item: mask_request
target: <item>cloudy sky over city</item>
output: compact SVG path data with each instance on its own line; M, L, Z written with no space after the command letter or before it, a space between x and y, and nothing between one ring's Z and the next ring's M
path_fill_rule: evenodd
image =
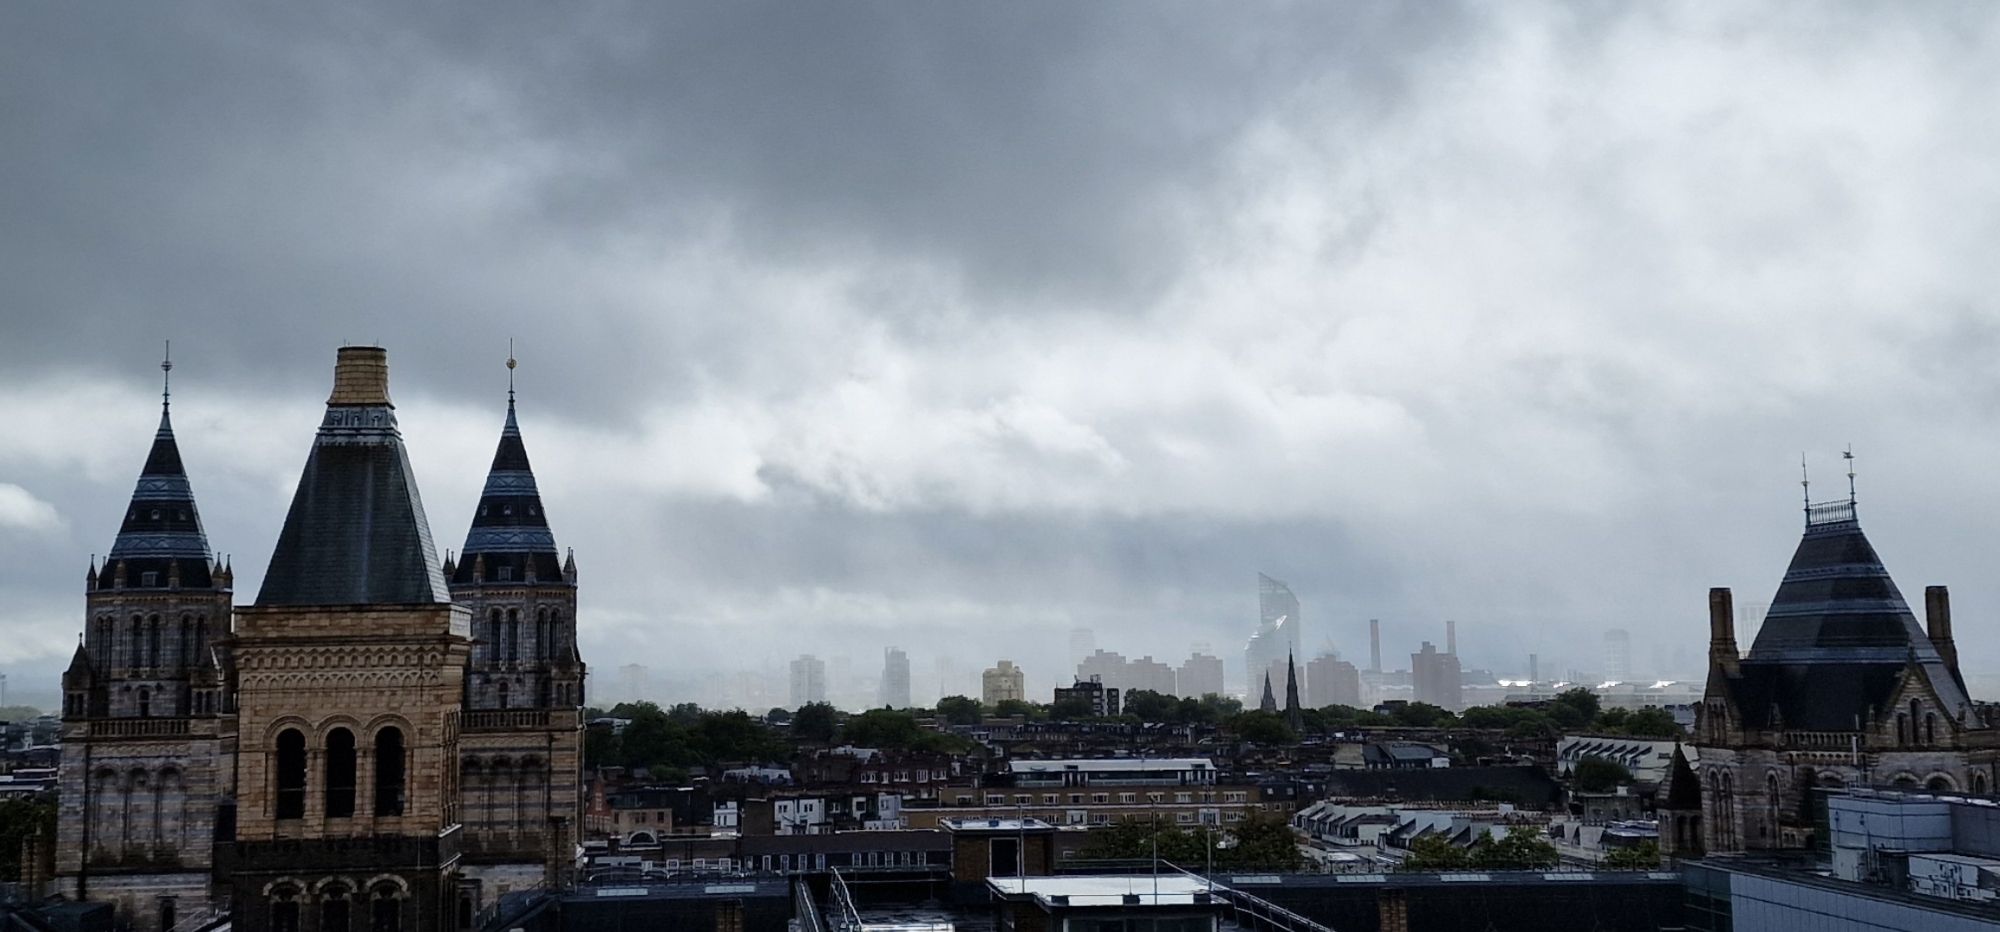
M1383 618L1386 654L1407 654L1455 618L1466 665L1517 673L1527 657L1593 670L1604 628L1632 629L1640 671L1699 673L1709 585L1767 602L1799 534L1801 451L1812 461L1815 499L1846 496L1839 451L1854 445L1862 521L1907 595L1950 583L1967 671L2000 668L2000 364L2000 8L1984 5L1005 4L249 5L137 3L0 7L0 606L0 662L15 698L48 702L81 623L86 562L108 550L158 416L161 343L173 340L175 424L213 548L234 556L240 602L254 594L311 440L339 344L380 343L436 539L454 549L464 535L504 415L508 345L519 359L520 417L554 529L582 568L582 648L599 673L646 663L667 699L690 698L717 671L770 670L805 649L871 679L887 644L910 651L919 699L1011 656L1040 691L1054 684L1076 625L1109 648L1178 662L1198 642L1239 663L1263 570L1298 592L1308 648L1366 657L1366 619Z

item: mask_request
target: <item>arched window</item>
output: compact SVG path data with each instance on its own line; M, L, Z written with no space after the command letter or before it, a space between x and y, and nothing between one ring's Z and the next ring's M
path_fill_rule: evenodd
M1926 713L1925 720L1925 743L1934 745L1936 742L1936 717L1935 713Z
M1898 745L1907 745L1909 742L1909 724L1907 715L1899 712L1896 716L1896 736Z
M549 619L548 612L544 609L538 613L535 630L534 659L538 661L546 660L548 656Z
M516 662L518 658L519 636L519 622L517 609L508 609L507 616L505 654L505 660L510 663Z
M497 683L496 689L498 708L504 710L508 708L509 692L509 686L507 681L503 680Z
M192 616L185 615L181 616L176 661L178 666L184 669L192 665L195 650L194 641L194 626Z
M392 726L379 730L375 737L375 799L374 812L377 817L403 815L405 803L405 752L403 732Z
M1975 772L1971 778L1971 782L1972 792L1979 794L1985 794L1988 790L1988 779L1984 773Z
M1919 700L1912 698L1909 703L1909 714L1912 730L1912 743L1917 743L1921 741L1921 733L1916 730L1922 720L1921 706Z
M150 717L150 690L142 686L138 691L138 717L143 718Z
M273 891L270 907L270 927L273 932L300 932L300 907L299 892L294 888L287 886Z
M1778 826L1781 822L1780 815L1781 811L1780 800L1779 780L1776 771L1767 773L1766 790L1766 816L1772 826L1771 834L1773 838L1779 835Z
M502 638L502 614L500 609L494 608L490 614L488 648L490 660L497 663L503 657Z
M326 744L325 775L326 794L325 813L328 818L346 818L354 816L357 775L355 737L347 728L335 728L328 735Z
M148 626L147 643L147 667L155 669L160 668L160 634L161 622L159 616L151 616Z
M142 666L144 658L145 626L143 617L135 614L132 618L130 631L127 640L125 653L127 666L134 668Z
M389 884L378 884L374 890L371 905L371 932L400 932L402 923L402 902L395 887Z
M205 615L197 617L196 626L196 647L197 655L204 655L208 649L209 641L208 623Z
M1946 776L1941 774L1931 777L1926 783L1926 789L1935 792L1950 792L1954 790L1953 782Z
M276 745L276 819L299 819L304 817L307 770L306 742L303 733L296 729L288 728L278 734Z
M335 883L328 886L321 891L319 932L351 932L351 901L348 889L343 885Z

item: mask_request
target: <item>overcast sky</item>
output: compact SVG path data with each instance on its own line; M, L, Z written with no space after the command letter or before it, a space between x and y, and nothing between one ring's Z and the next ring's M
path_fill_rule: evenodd
M157 417L160 342L174 340L175 424L213 548L234 555L241 601L255 593L345 341L388 346L398 410L438 541L461 542L504 414L507 341L520 359L521 420L556 534L582 568L582 648L600 674L640 661L670 685L815 651L872 678L886 644L910 650L920 699L950 674L965 692L994 658L1013 657L1047 690L1080 624L1103 646L1178 662L1199 641L1239 664L1261 569L1293 584L1308 645L1366 658L1366 618L1381 617L1392 658L1456 619L1468 666L1597 666L1603 629L1631 628L1640 670L1702 661L1708 586L1736 586L1739 604L1768 602L1800 532L1799 453L1816 465L1816 499L1845 495L1838 451L1855 446L1863 522L1908 597L1951 583L1967 668L2000 668L2000 431L2000 7L1780 5L1048 4L4 4L0 19L0 659L15 697L49 702L81 621L86 561L109 548Z

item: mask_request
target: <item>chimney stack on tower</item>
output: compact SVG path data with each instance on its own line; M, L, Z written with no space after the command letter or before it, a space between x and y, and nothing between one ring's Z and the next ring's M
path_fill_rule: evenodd
M1952 628L1948 587L1939 585L1925 587L1925 602L1927 630L1929 638L1950 669L1956 672L1959 668Z

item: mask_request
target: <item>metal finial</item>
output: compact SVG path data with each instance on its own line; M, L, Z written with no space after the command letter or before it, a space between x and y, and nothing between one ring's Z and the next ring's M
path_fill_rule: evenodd
M1805 454L1801 452L1801 468L1803 497L1809 519L1811 502L1809 476L1807 470L1807 463Z
M170 373L172 368L171 357L171 341L167 340L165 346L161 367L163 374L163 390L162 395L164 412L170 405Z
M518 364L513 353L513 341L510 337L509 344L509 355L506 362L506 366L509 372L508 379L508 392L510 407L514 404L515 397L514 380L514 371Z
M1850 506L1856 504L1854 458L1851 442L1842 454L1847 463L1847 476L1850 488Z

